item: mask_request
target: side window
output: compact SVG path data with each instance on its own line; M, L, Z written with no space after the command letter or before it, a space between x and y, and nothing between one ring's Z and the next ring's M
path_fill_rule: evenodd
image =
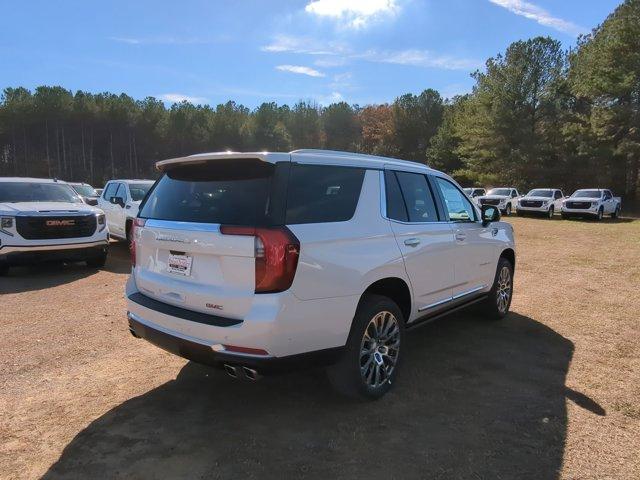
M604 199L607 200L612 198L612 196L611 192L607 190L608 191L605 191L604 195Z
M126 188L125 184L120 183L117 190L116 194L113 196L120 198L121 198L126 201L127 199L127 195Z
M286 224L324 223L346 221L353 217L359 198L366 169L346 167L292 164L288 186L286 218Z
M118 184L116 183L109 183L107 187L105 189L103 193L103 197L104 199L109 200L110 198L115 196L116 191Z
M384 172L385 181L387 218L400 221L407 222L408 220L408 216L407 212L398 181L394 172L388 170Z
M398 180L404 201L409 222L435 222L439 221L433 196L425 175L423 174L396 171L395 173Z
M512 190L511 195L512 198L514 198L518 196L517 192L516 190Z
M559 199L563 197L561 196L563 196L561 191L557 190L556 190L554 194L554 199Z
M445 207L448 213L450 220L454 222L471 222L475 221L475 210L469 201L457 187L447 180L437 176L435 179L444 201Z

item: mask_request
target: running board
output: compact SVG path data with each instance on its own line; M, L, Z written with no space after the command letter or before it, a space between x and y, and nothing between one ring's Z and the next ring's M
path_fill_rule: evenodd
M411 330L420 326L424 325L440 318L448 315L482 301L487 298L488 294L483 294L463 303L456 305L444 310L423 316L406 325L406 330Z

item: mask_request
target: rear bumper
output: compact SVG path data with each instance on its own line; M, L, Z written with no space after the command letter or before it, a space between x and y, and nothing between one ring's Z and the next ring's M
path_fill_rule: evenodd
M343 346L282 357L247 355L226 352L221 344L209 345L175 335L151 326L129 311L128 315L129 329L133 335L146 340L152 344L168 352L198 363L220 368L224 365L245 366L256 370L261 374L272 374L330 365L337 362L344 350Z
M51 245L17 246L7 245L0 247L0 262L6 265L24 265L41 262L54 261L80 261L95 257L108 252L108 240L105 240L74 244Z

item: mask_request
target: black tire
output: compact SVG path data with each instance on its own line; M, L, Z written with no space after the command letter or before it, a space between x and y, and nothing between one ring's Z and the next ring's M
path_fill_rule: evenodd
M90 258L86 259L86 263L89 268L103 268L106 262L107 256L107 252L105 252Z
M619 218L620 212L620 207L619 204L611 215L612 220L613 219L615 219Z
M404 340L404 319L397 304L385 296L366 294L361 300L354 318L351 330L344 354L337 363L327 368L327 375L334 388L339 392L347 396L367 400L374 400L380 398L390 390L396 379L398 370L401 364ZM383 326L387 325L393 335L388 334L388 343L385 339L383 327L376 341L376 330L371 326L382 318ZM369 355L363 354L366 343L365 334L370 338L370 352L375 351ZM387 377L385 373L394 357L396 359L391 372ZM395 353L384 344L398 344ZM368 383L366 377L370 377L374 385ZM395 323L385 312L395 318Z
M512 212L512 209L511 204L506 205L505 214L507 216L510 216Z
M513 294L513 266L507 258L501 257L498 263L493 285L486 300L483 305L483 311L485 318L492 320L497 320L503 318L508 314ZM500 302L499 297L504 290L503 286L501 285L503 269L507 269L508 273L508 296L505 303Z
M0 262L0 276L6 276L9 270L9 266L5 264L1 264Z
M548 219L553 220L554 216L554 207L552 206L550 206L547 217Z
M599 208L601 209L599 209L596 217L596 221L601 221L603 218L604 212L602 207Z
M526 217L526 215L525 211L520 210L516 209L516 212L517 216L522 217Z

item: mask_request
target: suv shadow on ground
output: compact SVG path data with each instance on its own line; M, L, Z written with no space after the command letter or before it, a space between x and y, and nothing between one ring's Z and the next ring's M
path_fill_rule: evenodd
M43 478L330 478L517 478L556 479L562 462L567 424L566 398L599 415L605 414L601 407L583 395L565 388L565 379L574 344L551 329L530 318L513 313L500 322L482 322L471 312L427 325L407 337L404 368L395 389L378 402L357 403L336 395L319 372L267 378L255 383L231 380L224 373L191 363L186 364L176 379L122 404L89 425L73 439Z

